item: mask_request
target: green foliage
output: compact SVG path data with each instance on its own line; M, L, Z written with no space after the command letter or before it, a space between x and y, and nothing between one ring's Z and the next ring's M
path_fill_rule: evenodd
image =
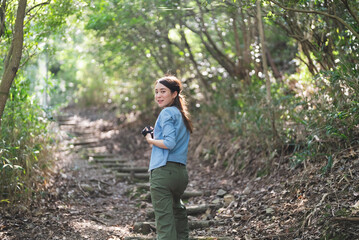
M102 70L99 66L92 63L91 65L89 64L85 65L81 70L80 68L81 74L78 78L83 83L79 86L77 94L79 94L79 103L84 106L97 105L101 105L107 102L109 98L106 96L105 85L106 80L104 78L106 77L102 75Z
M328 160L327 165L322 168L322 173L324 174L326 173L332 168L333 164L333 158L332 156L328 156Z
M39 184L43 183L43 176L50 163L46 159L48 135L47 131L48 121L45 117L44 113L33 97L29 94L30 81L24 77L18 76L15 83L11 89L10 97L7 103L2 122L0 148L0 200L3 202L9 202L18 199L29 200L30 194Z
M50 76L46 79L49 89L43 89L51 94L51 105L72 100L84 106L114 104L123 114L132 111L153 111L153 81L168 72L175 74L182 79L194 118L199 120L204 127L221 134L232 134L233 139L241 139L246 143L241 150L241 155L234 151L232 160L224 159L222 166L246 166L244 159L262 157L265 165L257 173L258 177L270 172L270 162L277 154L290 155L290 163L293 168L309 161L324 161L323 174L330 170L335 153L341 149L358 144L357 129L359 119L357 50L359 46L358 39L337 22L320 14L306 14L289 12L267 1L262 1L265 20L265 35L272 62L270 67L272 103L267 104L261 61L261 53L256 32L255 1L190 1L141 1L119 0L71 1L56 1L39 11L38 20L27 26L26 44L27 56L37 51L36 46L45 51ZM288 7L329 12L334 8L339 17L356 29L355 21L340 1L278 1ZM19 131L14 119L18 119L26 129L36 132L39 128L31 129L31 124L38 125L37 118L11 109L15 101L11 101L7 116L9 127L3 134L13 137L12 143L28 135L25 130ZM9 155L3 161L6 171L21 173L29 171L12 155L21 147L7 143L5 150ZM28 94L34 90L39 76L28 74L30 80ZM7 30L11 31L14 18L9 13ZM274 76L275 66L284 77ZM0 47L0 54L4 57L7 47ZM66 23L66 32L56 27ZM249 62L243 64L247 50ZM215 159L217 149L209 155ZM51 30L59 33L50 36ZM66 19L67 14L77 14ZM26 72L36 71L28 67ZM14 181L25 184L19 179Z
M358 41L337 22L320 14L307 14L288 12L268 1L262 6L266 18L265 31L267 46L274 63L284 77L271 78L272 103L267 105L264 81L259 75L261 68L260 60L261 54L258 44L245 29L256 28L251 23L255 14L254 1L125 1L89 1L88 18L85 35L97 43L86 45L92 49L89 53L97 73L82 76L80 96L87 101L101 102L101 95L95 92L96 88L105 96L102 100L111 99L123 112L127 111L148 109L152 104L152 84L154 80L168 71L176 74L184 80L186 93L189 97L192 110L205 126L210 126L215 131L235 134L234 138L245 139L247 152L264 153L265 159L272 159L273 153L290 154L292 167L297 166L307 161L324 160L328 163L322 170L327 172L331 166L331 157L337 150L357 143L356 135L358 122L357 79ZM330 9L337 9L336 14L355 28L353 19L340 2L311 1L278 1L288 7L330 12ZM251 80L245 80L228 66L228 61L243 61L243 55L238 56L238 51L245 51L245 40L250 41L250 57L253 61L247 66L252 75ZM233 27L235 14L237 14L237 33ZM191 48L184 47L185 39ZM206 29L200 26L202 20ZM240 158L246 158L245 154L241 154ZM239 66L240 71L245 66ZM92 65L87 63L88 69Z
M317 76L312 88L313 92L293 109L290 112L290 118L299 125L303 126L301 133L302 137L297 134L299 138L293 141L295 148L295 153L293 156L294 163L297 164L310 159L323 159L328 156L328 164L322 169L325 172L330 169L332 162L332 154L338 151L338 149L345 148L358 144L357 131L357 126L359 122L359 117L357 95L358 89L358 75L353 67L352 72L343 71L340 67L333 71L327 71Z

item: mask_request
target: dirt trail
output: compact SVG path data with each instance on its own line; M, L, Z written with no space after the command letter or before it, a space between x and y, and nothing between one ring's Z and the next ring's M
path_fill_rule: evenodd
M61 120L60 125L67 135L73 136L70 145L72 160L66 171L60 174L61 182L65 183L59 191L73 195L68 200L70 215L77 220L72 222L72 226L85 238L98 239L151 239L155 237L154 215L150 199L148 179L148 161L150 154L150 149L138 131L125 132L130 128L112 129L113 125L102 120L88 121L77 117L70 117ZM217 210L234 201L234 196L229 194L224 189L214 194L225 200L206 201L206 196L209 200L213 192L199 189L191 183L183 197L188 209L191 233L191 239L217 239L228 240L237 238L230 232L224 230L230 226L228 219L213 219Z
M149 197L147 168L150 155L150 149L143 139L138 125L124 124L119 125L112 113L91 112L69 112L67 117L59 117L57 131L59 146L56 157L56 168L47 190L43 192L42 201L25 208L10 209L0 214L0 239L8 240L19 239L109 239L129 240L134 239L154 239L155 233L153 214ZM188 169L190 181L184 201L188 210L191 230L191 239L223 239L319 239L325 237L329 239L359 239L356 215L359 211L352 207L357 201L359 186L356 180L359 175L359 159L356 151L345 158L344 154L339 163L328 177L319 174L320 166L313 165L305 170L289 170L279 165L277 174L262 178L246 177L239 175L228 175L199 159L189 159Z
M26 209L6 213L0 217L0 238L5 240L12 239L154 239L155 231L153 214L150 201L147 169L150 150L138 131L129 128L118 128L114 120L106 121L100 116L88 116L71 115L58 117L58 126L55 126L60 146L57 152L56 168L48 190L42 201L33 205ZM208 239L236 239L232 234L223 234L224 221L209 219L212 212L218 210L223 204L219 202L215 203L205 203L205 199L195 200L212 194L201 189L197 190L191 183L185 197L189 208L191 225L191 239L200 239L206 235ZM223 198L225 193L221 193ZM207 236L216 236L211 238Z

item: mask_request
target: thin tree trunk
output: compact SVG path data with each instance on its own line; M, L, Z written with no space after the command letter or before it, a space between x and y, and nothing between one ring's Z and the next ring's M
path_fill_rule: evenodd
M282 81L282 76L280 72L276 66L276 64L275 64L273 59L269 51L267 51L266 54L269 64L270 65L273 72L274 77L278 80L280 80L281 83Z
M250 52L250 46L251 38L250 33L248 29L248 24L244 21L245 17L243 9L243 6L240 11L241 11L241 17L242 21L239 22L243 37L244 48L243 55L243 65L245 69L245 79L247 84L250 85L251 80L250 79L250 75L249 77L251 59ZM250 16L246 16L248 17L248 21L246 22L250 23Z
M27 0L19 0L18 3L17 15L16 16L14 32L13 36L12 45L9 51L6 62L9 63L4 70L4 73L1 80L0 89L0 128L1 126L1 121L5 107L9 94L10 89L19 67L22 55L23 45L23 36L24 22Z
M213 12L214 12L214 11L213 7L211 11L212 17L212 21L214 25L214 27L216 31L217 35L220 40L221 45L222 49L225 49L226 47L225 41L222 35L222 33L219 28L217 23Z
M6 0L2 0L0 3L0 43L1 41L2 35L4 34L5 30L5 23L6 7Z
M233 26L232 24L234 35L235 43L235 47L236 53L237 63L235 67L236 77L237 75L240 79L244 79L246 83L249 83L248 78L249 75L247 74L249 73L248 68L249 65L246 64L243 52L240 45L240 37L238 32L237 23L237 12L234 12L233 15ZM245 33L242 33L244 39Z
M274 140L278 139L278 134L275 125L275 113L273 108L272 107L271 90L271 86L269 77L268 72L267 58L265 41L264 30L262 22L261 11L261 5L260 0L257 0L256 3L257 7L257 11L258 25L260 38L262 55L262 59L263 71L265 76L266 82L266 91L267 95L266 95L268 107L269 115L271 118L272 128Z
M233 24L232 26L234 35L235 43L235 50L237 59L238 63L237 61L236 71L238 72L237 74L241 73L240 72L242 57L240 46L239 33L238 35L237 24L237 18L236 13L233 13Z
M262 54L262 63L263 71L265 76L266 84L267 102L270 106L271 102L271 90L270 81L268 73L268 67L266 55L266 50L264 38L264 31L262 22L261 11L260 0L257 0L257 11L258 25L260 40Z

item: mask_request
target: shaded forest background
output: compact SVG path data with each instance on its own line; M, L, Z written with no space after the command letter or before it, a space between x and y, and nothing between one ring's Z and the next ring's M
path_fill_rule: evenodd
M273 1L193 0L178 1L156 0L114 0L12 1L0 0L0 72L2 77L0 87L1 136L0 145L0 203L6 205L22 202L29 202L41 197L41 190L46 184L52 162L51 154L56 145L55 133L51 131L51 123L64 106L96 107L109 109L117 113L119 123L141 120L144 124L154 122L157 109L153 101L153 81L167 73L173 74L182 79L196 129L191 146L191 157L199 159L216 168L226 169L229 173L240 173L255 177L275 174L276 166L285 164L292 168L304 168L309 164L322 164L321 174L327 174L341 153L358 147L359 104L358 100L359 76L359 21L357 0L310 0Z

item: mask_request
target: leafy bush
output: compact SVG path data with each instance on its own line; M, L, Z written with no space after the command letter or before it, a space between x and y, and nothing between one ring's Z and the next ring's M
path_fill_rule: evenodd
M329 170L333 156L341 150L358 144L358 138L357 138L359 118L359 108L357 94L359 87L356 71L348 71L342 68L339 68L335 70L323 72L317 75L313 80L312 87L313 91L305 96L300 97L290 112L288 116L296 125L301 125L301 137L298 139L293 139L292 144L296 147L292 158L294 166L306 160L315 159L327 159L329 168L325 168L325 171ZM298 136L298 133L293 133Z
M332 71L322 72L316 76L311 77L307 69L303 68L296 74L292 74L286 78L285 85L272 83L272 107L268 106L266 102L266 94L264 83L261 79L252 79L252 84L246 87L245 91L240 90L245 86L239 86L235 89L235 81L227 79L227 83L219 87L217 92L213 96L215 105L201 106L201 118L209 120L203 125L212 125L213 135L228 133L232 135L232 140L235 144L227 143L228 147L222 151L222 162L231 159L231 164L240 168L250 161L255 159L263 164L262 172L269 168L274 157L280 155L289 157L291 166L296 167L308 161L317 162L326 161L322 168L323 172L329 171L337 154L343 149L358 145L359 104L357 94L359 90L358 75L353 65L348 72L348 66L344 65ZM240 146L232 147L241 141ZM214 152L213 157L219 154Z
M49 139L47 129L48 121L41 108L29 93L30 81L19 75L11 89L9 98L4 113L1 130L0 153L0 202L9 202L21 199L24 200L30 200L31 193L35 190L44 182L45 173L50 164L46 156L48 151L47 143Z

